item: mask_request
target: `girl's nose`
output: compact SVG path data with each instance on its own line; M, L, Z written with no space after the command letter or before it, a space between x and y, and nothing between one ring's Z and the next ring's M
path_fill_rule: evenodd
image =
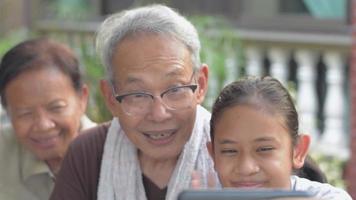
M252 175L258 172L260 169L259 165L257 163L253 157L249 156L242 156L240 160L239 158L238 160L235 165L236 165L235 170L239 175L247 176Z

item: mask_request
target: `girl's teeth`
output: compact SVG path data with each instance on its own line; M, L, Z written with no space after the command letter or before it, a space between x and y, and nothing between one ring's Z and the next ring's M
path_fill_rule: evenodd
M155 139L156 140L165 138L170 136L172 134L170 133L163 133L159 134L152 134L148 136L152 139Z

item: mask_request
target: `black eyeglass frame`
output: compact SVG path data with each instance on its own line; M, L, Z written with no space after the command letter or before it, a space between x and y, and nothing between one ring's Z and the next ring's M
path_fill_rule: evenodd
M121 95L115 95L115 99L120 103L121 103L123 99L127 96L134 95L146 95L151 97L152 99L153 100L155 96L149 93L141 92L132 92L134 93L129 93ZM192 84L188 85L184 85L170 88L166 90L159 95L162 98L167 93L175 89L186 88L190 88L192 91L194 93L198 86L197 84Z

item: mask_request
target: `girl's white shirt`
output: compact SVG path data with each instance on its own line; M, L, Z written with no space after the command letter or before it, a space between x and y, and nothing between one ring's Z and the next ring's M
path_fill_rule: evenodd
M314 181L309 180L304 178L301 178L297 176L291 176L291 189L297 191L305 191L309 193L313 196L315 197L319 200L352 200L351 196L345 191L343 189L335 187L331 185L326 183L322 183Z

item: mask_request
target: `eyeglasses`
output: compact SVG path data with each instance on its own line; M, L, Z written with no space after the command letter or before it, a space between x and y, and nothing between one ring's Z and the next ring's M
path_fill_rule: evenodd
M151 94L143 92L137 92L120 95L115 95L116 100L120 103L124 112L130 115L143 115L147 114L152 106L155 97L157 98L161 98L163 103L167 109L174 110L187 109L192 105L192 101L194 96L194 93L197 88L196 83L191 85L186 85L174 87L162 92L159 96L155 96Z
M194 96L194 93L197 88L197 84L191 84L189 85L184 85L170 88L161 93L159 96L155 96L149 93L143 92L134 92L121 95L114 95L116 100L121 104L123 110L126 114L134 116L139 115L143 115L147 114L152 107L153 101L154 103L154 98L161 98L162 102L166 107L167 109L174 110L180 110L189 108L192 104Z

